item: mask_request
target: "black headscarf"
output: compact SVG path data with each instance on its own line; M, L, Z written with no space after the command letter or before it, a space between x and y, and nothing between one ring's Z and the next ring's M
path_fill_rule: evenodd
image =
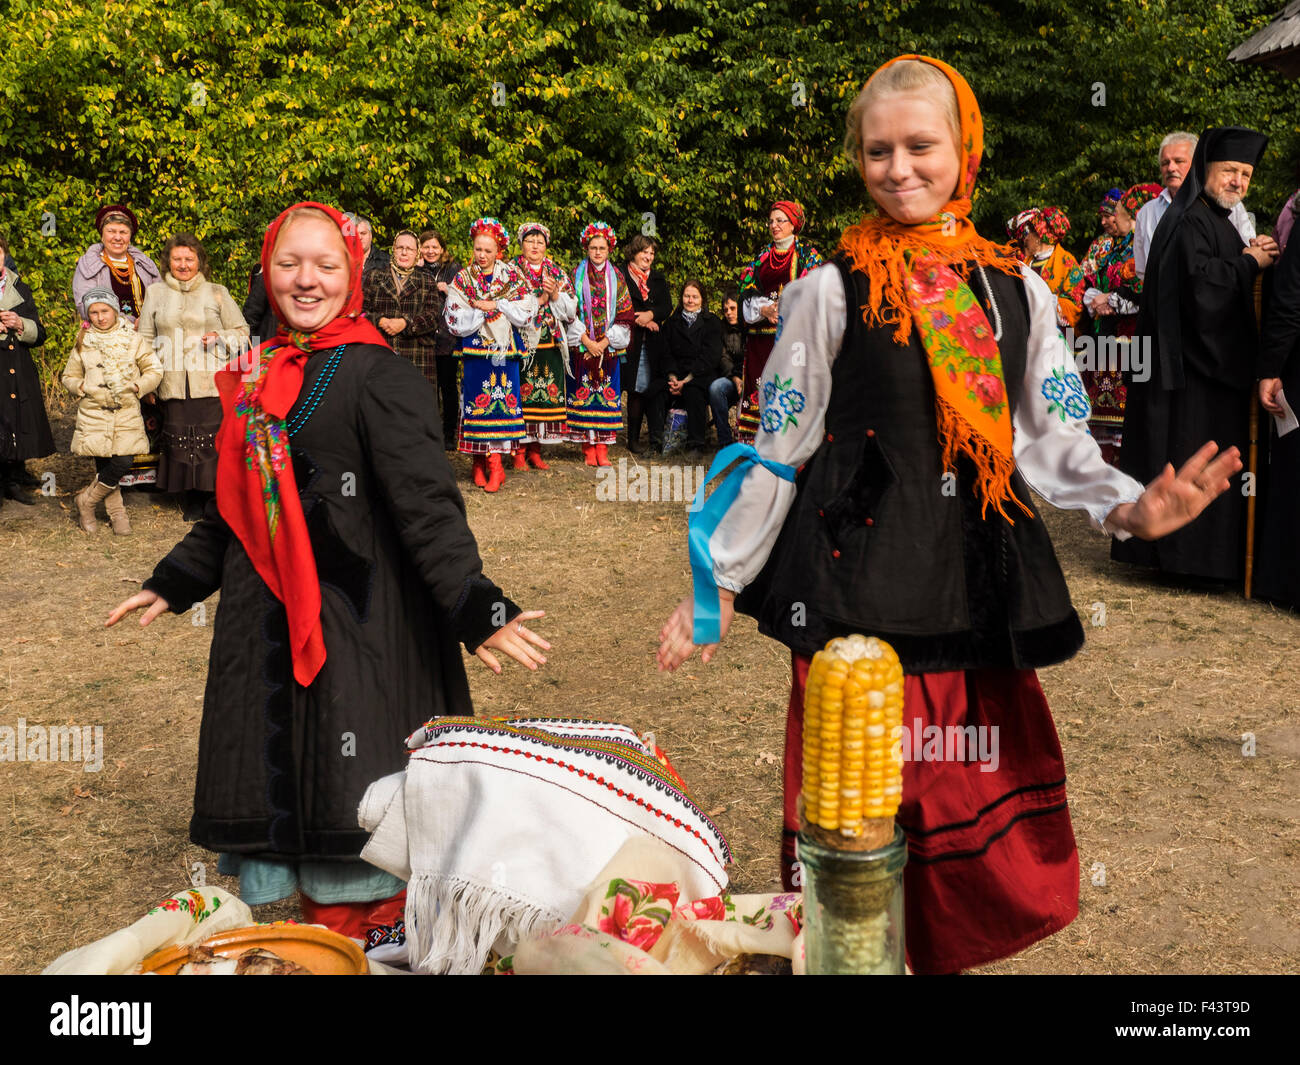
M1257 166L1268 140L1266 135L1244 127L1231 126L1206 129L1197 144L1189 170L1153 235L1148 255L1137 335L1151 337L1160 369L1160 384L1166 391L1185 388L1177 264L1178 231L1187 210L1203 192L1208 163L1220 161L1235 161Z

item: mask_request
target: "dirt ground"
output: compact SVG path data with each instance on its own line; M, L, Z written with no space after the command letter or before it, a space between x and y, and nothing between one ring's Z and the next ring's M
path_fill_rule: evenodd
M1080 915L1070 927L1016 956L981 971L993 973L1275 973L1300 969L1300 664L1297 617L1232 593L1183 590L1109 563L1106 541L1080 514L1044 511L1089 639L1075 659L1040 674L1063 742L1082 873ZM73 763L0 762L0 972L36 973L62 952L129 924L160 899L184 887L202 862L208 881L236 890L238 884L215 875L216 858L188 841L196 748L211 628L168 614L144 631L133 622L104 630L108 610L135 589L187 528L175 503L142 491L126 494L136 534L84 536L70 521L71 497L90 475L90 461L62 456L30 464L56 476L57 495L30 508L6 502L0 515L0 723L103 725L104 767L94 774ZM455 460L488 573L520 604L549 611L538 627L555 645L548 665L536 676L511 666L499 679L471 659L468 665L478 712L597 715L651 730L733 845L735 891L777 891L782 734L789 679L789 654L741 617L715 663L661 676L654 663L657 629L689 587L685 507L676 503L598 502L594 473L568 448L549 473L513 474L495 498L472 487L466 460ZM294 905L259 909L262 919L294 915ZM1254 756L1243 755L1244 733L1254 735ZM71 429L64 423L57 435L65 453Z

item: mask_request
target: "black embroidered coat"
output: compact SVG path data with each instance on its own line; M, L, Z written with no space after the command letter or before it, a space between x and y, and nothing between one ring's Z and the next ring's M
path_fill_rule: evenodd
M293 681L284 608L272 595L213 503L185 539L160 563L145 587L162 595L179 614L219 589L200 737L192 840L208 849L292 859L357 860L367 835L357 825L357 805L369 783L406 765L405 736L433 715L473 713L458 640L471 650L519 610L482 572L479 554L443 447L438 419L418 370L384 346L356 345L347 347L322 393L333 348L310 356L300 398L289 415L294 468L322 589L321 616L327 659L316 680L306 689Z

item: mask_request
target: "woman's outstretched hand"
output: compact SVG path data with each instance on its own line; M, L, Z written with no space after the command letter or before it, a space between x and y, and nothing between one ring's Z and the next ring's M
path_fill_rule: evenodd
M475 655L480 659L496 674L503 672L500 663L492 651L503 652L534 671L547 659L533 647L550 650L552 646L539 635L528 628L524 623L545 616L545 611L524 611L498 629L475 650Z
M1151 482L1139 500L1114 507L1107 519L1107 525L1125 530L1143 539L1154 540L1173 532L1191 522L1218 496L1230 488L1230 478L1242 468L1239 450L1234 446L1219 454L1217 444L1211 441L1202 446L1176 473L1171 463Z
M685 598L676 608L659 633L661 644L657 653L658 671L674 671L690 657L696 646L693 641L693 598ZM726 589L718 588L720 615L720 638L725 638L734 615L734 593ZM703 645L701 658L705 664L710 662L718 649L719 643Z
M132 612L143 607L148 607L140 620L141 627L147 626L158 616L171 608L166 600L151 591L141 591L118 605L111 613L105 623L106 627L110 627Z

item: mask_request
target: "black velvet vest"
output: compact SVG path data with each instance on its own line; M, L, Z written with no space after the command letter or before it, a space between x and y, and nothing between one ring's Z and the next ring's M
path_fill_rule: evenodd
M859 309L867 302L867 278L836 259L825 268L839 269L848 293L848 325L832 373L832 389L822 444L796 477L797 494L765 568L737 600L737 609L758 619L760 631L801 653L812 654L833 637L854 633L878 636L894 646L908 674L990 667L1036 668L1064 661L1080 648L1084 636L1046 530L1018 471L1011 481L1015 495L1035 512L1031 519L1011 504L1012 524L990 507L984 516L974 492L974 467L962 458L953 477L944 477L934 409L935 393L925 355L915 331L906 347L893 342L893 328L866 328ZM1030 397L1021 396L1030 323L1022 279L986 269L1003 326L1000 348L1011 409ZM968 281L991 323L996 321L979 275L972 270Z

